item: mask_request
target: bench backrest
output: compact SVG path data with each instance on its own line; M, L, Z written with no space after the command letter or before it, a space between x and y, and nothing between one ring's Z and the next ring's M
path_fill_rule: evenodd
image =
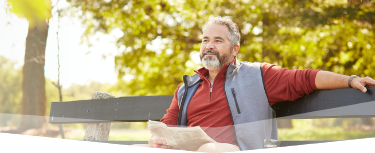
M102 122L120 121L129 122L134 122L152 120L160 120L166 112L170 105L173 95L165 95L163 96L145 96L123 97L107 99L100 99L84 100L68 102L53 102L51 106L50 117L49 122L54 124L59 123L79 123ZM317 90L312 93L294 101L282 102L276 103L273 107L278 118L301 119L328 118L367 117L371 117L375 116L375 111L372 110L375 108L375 88L369 88L366 94L354 89Z

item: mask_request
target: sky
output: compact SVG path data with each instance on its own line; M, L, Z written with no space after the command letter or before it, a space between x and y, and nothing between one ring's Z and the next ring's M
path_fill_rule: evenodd
M69 87L72 83L81 85L89 83L91 81L98 81L104 83L111 83L113 84L117 82L117 73L115 72L114 57L120 53L119 49L115 44L116 38L122 33L117 31L109 35L99 34L95 35L99 40L93 39L92 41L94 45L89 48L86 42L81 45L81 36L85 29L77 17L62 17L60 20L59 41L60 45L60 80L63 87L65 88ZM19 18L14 14L6 12L5 0L0 0L0 54L12 60L17 62L16 68L22 68L24 63L25 43L28 30L28 23L26 19ZM58 19L55 8L52 10L53 16L49 22L49 30L45 55L45 77L53 81L57 81L58 75L58 71L57 52L58 54L56 33L57 31ZM60 9L70 5L64 0L60 0L58 5ZM52 0L52 5L56 4L56 0ZM102 58L104 54L107 58Z

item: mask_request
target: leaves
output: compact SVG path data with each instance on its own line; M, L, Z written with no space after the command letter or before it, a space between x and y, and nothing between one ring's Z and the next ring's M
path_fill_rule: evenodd
M29 22L31 26L28 28L33 28L36 24L41 22L42 23L51 17L51 0L7 0L12 12L16 14L18 16L24 18L26 18Z
M14 69L16 62L13 61L8 59L3 56L0 55L0 103L2 107L0 109L0 113L20 113L20 107L18 107L21 101L22 95L21 85L22 81L21 69ZM0 123L2 125L7 125L4 123Z
M81 9L83 13L82 18L87 27L85 35L88 38L96 32L110 33L116 29L120 29L124 35L118 39L117 44L124 51L114 59L119 80L117 90L130 89L130 95L155 95L172 94L181 82L184 74L194 75L193 69L201 67L191 58L196 56L199 50L202 31L202 27L209 18L216 16L230 16L241 30L241 47L238 56L239 60L252 62L261 61L272 63L288 68L310 68L328 70L344 74L375 75L371 70L375 68L375 63L371 62L375 56L372 50L374 42L375 7L372 2L355 5L349 5L345 0L339 1L332 1L310 0L306 1L276 0L255 1L237 0L223 1L219 0L205 1L200 0L178 1L161 0L151 1L115 0L110 1L98 0L67 0L75 7ZM134 77L129 81L124 78L130 76Z

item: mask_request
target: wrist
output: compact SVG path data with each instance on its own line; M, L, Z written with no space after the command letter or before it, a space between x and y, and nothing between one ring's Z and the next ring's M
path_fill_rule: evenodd
M349 88L353 88L352 83L353 79L357 78L357 76L355 75L351 75L348 81L348 84Z

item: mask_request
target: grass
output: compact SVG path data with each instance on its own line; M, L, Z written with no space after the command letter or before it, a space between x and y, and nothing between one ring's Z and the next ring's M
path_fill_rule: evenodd
M333 128L322 128L300 129L296 129L298 128L290 129L280 129L278 130L279 134L279 138L281 141L286 140L294 141L307 140L347 140L365 138L375 137L375 131L349 130L344 130L344 129L340 127L337 127Z
M111 130L109 136L109 141L148 141L148 140L151 136L150 132L147 130ZM85 133L83 129L76 129L78 130L73 130L70 132L66 134L66 139L77 140L82 140L84 139L84 135Z
M150 132L147 130L128 130L126 131L116 131L110 132L109 139L111 141L148 141L151 136Z
M353 118L351 119L341 119L340 126L335 126L334 123L338 119L298 119L292 120L293 125L294 129L278 129L279 139L283 141L288 140L292 141L313 140L346 140L366 138L375 137L375 127L368 127L366 131L365 128L352 128L355 127L365 127L359 123L362 120L358 118Z

